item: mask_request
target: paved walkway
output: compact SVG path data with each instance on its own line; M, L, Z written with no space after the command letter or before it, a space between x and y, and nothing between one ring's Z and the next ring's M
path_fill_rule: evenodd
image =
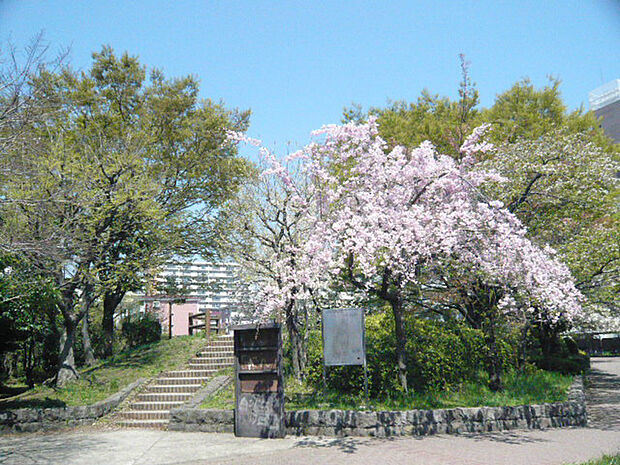
M186 433L142 430L122 430L110 431L84 430L59 433L0 436L0 465L50 464L71 465L195 465L202 464L269 465L292 464L296 465L329 464L432 465L437 464L558 465L584 461L620 451L620 358L593 359L593 372L592 383L587 392L592 420L589 428L556 429L453 436L449 435L417 438L379 439L346 438L342 439L288 438L281 440L265 440L237 438L229 434Z
M588 418L590 427L599 428L599 429L620 431L620 357L615 357L611 358L592 358L592 366L591 375L589 378L590 383L586 391L587 396Z

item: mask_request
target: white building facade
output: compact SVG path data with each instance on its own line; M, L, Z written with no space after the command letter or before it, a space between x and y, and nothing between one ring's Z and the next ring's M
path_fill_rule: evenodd
M164 332L168 334L169 321L172 327L171 333L176 336L189 334L189 319L190 315L209 312L224 322L229 322L232 314L235 310L235 294L239 265L233 262L211 262L197 260L193 261L179 261L166 264L156 278L151 291L144 296L145 310L159 313Z

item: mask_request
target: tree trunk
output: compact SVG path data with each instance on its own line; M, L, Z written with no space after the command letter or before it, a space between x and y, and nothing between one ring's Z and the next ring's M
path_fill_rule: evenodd
M527 346L529 326L526 320L523 325L521 336L520 347L519 367L522 369L525 365L527 358Z
M60 343L59 364L56 379L56 385L61 387L71 380L78 379L79 375L76 369L74 356L73 345L75 341L75 337L77 322L73 319L65 316L64 330L60 339Z
M83 346L85 358L85 364L88 366L93 366L95 363L95 357L90 338L89 331L89 323L88 319L89 315L88 309L83 317L81 328L82 332Z
M406 339L403 318L402 300L399 295L395 298L390 300L390 303L394 317L395 324L396 346L396 351L399 379L401 386L405 392L408 392L407 377L406 348Z
M114 339L114 313L126 293L118 290L112 291L108 291L104 294L103 303L103 310L102 325L104 336L104 357L108 358L113 355Z
M295 379L300 380L302 379L303 368L302 366L303 348L302 344L303 344L299 331L298 324L294 310L294 301L289 303L285 309L286 322L291 348L293 372Z
M34 366L34 361L35 341L33 336L30 336L24 344L23 349L23 357L24 355L23 366L24 372L26 379L27 384L29 388L33 388L35 383L34 382L33 374Z
M554 331L551 325L542 322L538 324L538 336L544 361L546 362L550 360L553 355L556 351L558 344L558 338L557 331Z
M494 392L499 391L503 389L502 382L502 367L501 360L497 344L495 332L495 324L494 319L491 315L488 322L487 343L489 351L488 363L487 364L487 369L489 376L489 389Z

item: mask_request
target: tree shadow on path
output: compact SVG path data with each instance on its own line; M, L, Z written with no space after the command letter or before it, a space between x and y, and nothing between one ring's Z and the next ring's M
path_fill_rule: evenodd
M588 426L594 428L605 430L616 430L620 431L620 357L612 357L608 358L593 358L586 395L588 419Z
M367 445L372 440L368 438L354 437L332 438L316 438L306 437L296 442L295 447L318 448L336 448L343 452L343 453L352 454L356 453L361 445ZM393 438L385 438L384 440L393 440Z
M101 445L101 441L97 440L91 436L74 435L68 441L66 434L41 434L34 437L30 434L22 437L18 435L0 438L0 464L5 465L43 464L47 465L69 463L84 451Z
M510 431L496 432L474 433L463 433L458 436L477 441L490 441L516 445L521 444L527 444L548 442L548 439L537 437L531 437L532 430L526 430L522 431Z

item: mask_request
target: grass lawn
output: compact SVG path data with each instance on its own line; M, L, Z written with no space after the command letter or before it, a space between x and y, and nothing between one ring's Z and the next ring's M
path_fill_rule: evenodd
M285 387L286 410L327 409L358 410L362 409L383 410L397 410L516 405L548 403L566 400L568 390L574 378L562 375L558 373L537 370L526 373L515 372L507 374L504 379L505 387L504 391L497 393L491 392L484 382L463 384L458 390L443 391L428 393L412 393L408 395L398 395L391 398L373 399L366 406L363 394L352 395L335 392L315 392L296 380L288 379ZM208 398L201 404L201 408L222 409L234 409L234 383L223 390Z
M170 340L164 339L158 342L121 352L110 359L90 368L80 371L81 378L65 387L57 389L45 386L37 386L31 390L23 393L17 399L5 401L0 400L0 410L12 408L35 407L55 407L85 405L89 405L104 399L140 378L151 378L163 371L181 368L201 349L207 345L204 336L200 335L175 337Z

